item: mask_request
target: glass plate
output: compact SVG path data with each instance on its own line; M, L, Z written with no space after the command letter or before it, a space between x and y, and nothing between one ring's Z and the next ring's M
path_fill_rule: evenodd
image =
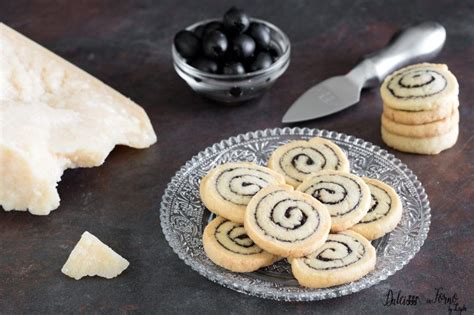
M185 263L205 277L228 288L251 295L270 299L290 301L307 301L328 299L354 293L378 283L402 268L419 250L427 236L430 223L430 208L428 198L422 185L410 169L397 158L377 146L357 138L340 133L323 130L303 128L276 128L256 131L238 135L210 146L195 156L179 170L168 185L162 198L160 219L163 232L171 247ZM348 284L322 289L310 289L299 286L292 276L289 264L284 260L252 273L233 273L214 264L206 257L202 244L202 232L207 223L214 217L204 206L200 200L199 191L199 181L209 170L217 165L228 162L247 161L265 165L270 154L279 146L290 141L300 139L308 139L316 136L327 138L339 145L349 158L352 172L358 175L380 179L395 188L402 200L404 212L401 221L394 231L372 242L377 251L377 261L375 270L359 280Z

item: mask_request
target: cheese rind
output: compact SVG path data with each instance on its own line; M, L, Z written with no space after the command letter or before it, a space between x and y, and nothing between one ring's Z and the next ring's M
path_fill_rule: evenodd
M114 251L108 246L99 240L98 238L86 231L82 234L81 238L74 248L61 270L66 275L77 280L78 280L85 276L98 276L110 279L115 277L122 273L129 265L129 262Z
M100 166L115 145L125 145L137 148L146 148L156 142L156 136L148 117L141 107L92 76L8 27L0 22L0 204L6 210L28 210L35 215L46 215L59 206L59 197L56 187L65 169L70 168Z

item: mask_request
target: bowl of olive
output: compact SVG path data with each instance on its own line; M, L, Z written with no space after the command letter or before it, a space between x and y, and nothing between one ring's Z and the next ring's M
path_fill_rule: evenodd
M172 47L172 54L174 67L179 76L196 92L209 98L229 104L243 102L259 96L269 89L273 84L285 71L289 67L291 49L289 40L285 33L274 25L266 21L250 17L243 11L233 7L225 13L224 17L205 20L194 24L179 32L175 35Z

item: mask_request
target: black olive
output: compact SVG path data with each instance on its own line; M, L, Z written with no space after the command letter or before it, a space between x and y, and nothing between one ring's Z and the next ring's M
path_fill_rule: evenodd
M269 46L270 42L270 29L265 25L260 23L256 23L254 22L252 23L251 23L249 28L247 32L254 40L256 42L257 46L263 49L265 49Z
M194 29L194 32L197 37L201 39L204 35L204 30L205 32L206 25L200 25Z
M222 32L218 31L214 31L205 35L202 42L202 48L205 56L211 58L216 59L222 57L226 53L228 45L228 41L226 36Z
M250 23L249 18L245 12L235 7L230 8L224 15L223 20L225 30L232 34L239 34L245 32L249 26Z
M245 69L242 63L238 62L231 62L229 63L224 65L224 66L222 69L222 73L226 75L230 75L243 74L245 73Z
M189 64L193 67L205 72L212 73L216 73L218 69L218 66L216 62L206 58L200 57L191 61Z
M203 35L204 36L214 31L223 31L223 24L222 22L214 21L212 22L210 22L205 25Z
M195 57L199 53L200 49L200 41L198 37L191 31L184 30L179 32L175 35L174 42L175 47L178 52L183 58L188 59Z
M283 52L280 46L275 42L271 41L267 50L268 52L271 56L273 61L275 61L281 56Z
M264 52L260 52L251 64L249 68L250 71L252 72L268 68L272 65L272 59L270 55L270 54Z
M231 48L232 57L237 60L241 60L249 57L252 56L255 50L256 44L255 46L255 41L249 36L245 34L240 34L238 35L232 39L230 50Z

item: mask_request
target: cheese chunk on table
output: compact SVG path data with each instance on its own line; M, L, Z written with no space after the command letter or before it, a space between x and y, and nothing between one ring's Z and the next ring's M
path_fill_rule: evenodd
M129 262L93 235L86 231L82 234L81 238L74 248L61 270L66 275L77 280L78 280L85 276L99 276L104 278L111 279L121 274L129 266Z
M97 79L8 27L0 22L0 204L4 210L26 210L37 215L46 215L59 206L60 200L56 186L66 168L92 167L101 165L115 145L125 145L136 148L146 148L156 142L156 136L147 114L141 107Z

